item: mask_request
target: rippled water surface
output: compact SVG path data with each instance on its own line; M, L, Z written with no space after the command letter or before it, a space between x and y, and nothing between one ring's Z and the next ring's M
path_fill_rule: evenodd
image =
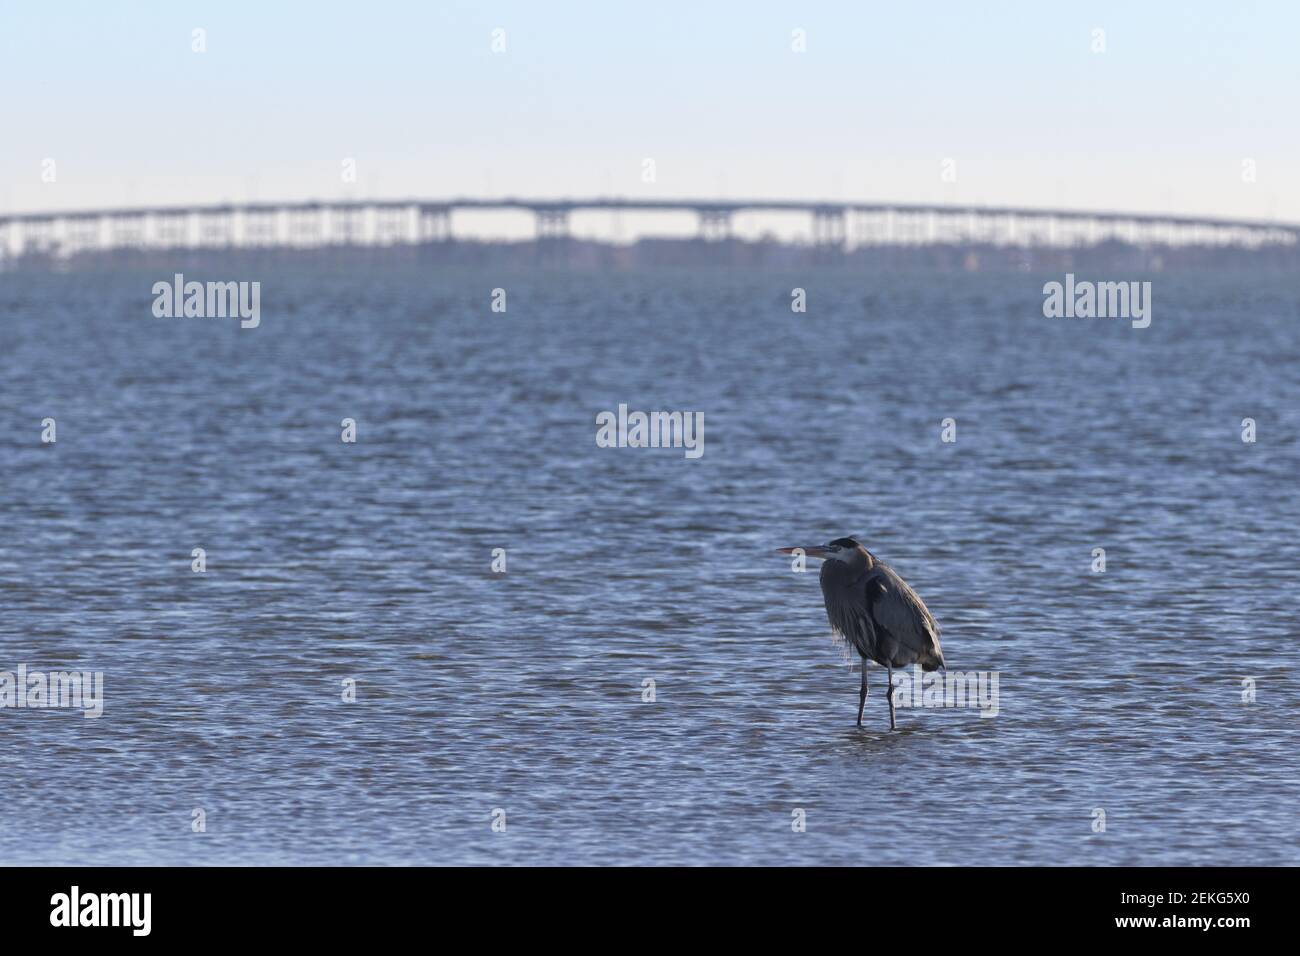
M152 318L152 274L0 276L0 669L103 671L106 709L97 721L68 710L0 709L0 863L1172 863L1295 863L1300 853L1296 715L1300 385L1300 279L1155 276L1153 324L1042 318L1042 276L783 275L746 271L633 275L392 273L262 276L261 328L241 330L236 321ZM815 574L797 574L771 549L855 533L917 588L941 623L950 668L999 671L1000 711L903 709L892 735L877 668L863 730L854 729L858 682L829 637ZM596 447L595 415L618 407L704 411L706 452ZM791 314L792 287L808 289L808 314ZM508 312L489 311L492 288L507 289ZM356 445L339 441L344 417L358 421ZM45 417L57 420L57 443L39 441ZM941 420L956 419L957 442L940 442ZM491 572L492 549L506 548L507 573ZM207 550L207 573L190 571L195 547ZM1241 441L1245 417L1257 422L1258 442ZM1106 573L1091 573L1096 547L1106 549ZM344 679L357 680L356 703L341 700Z

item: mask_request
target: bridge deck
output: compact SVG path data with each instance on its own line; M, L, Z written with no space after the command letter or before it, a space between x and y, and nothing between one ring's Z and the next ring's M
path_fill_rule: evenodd
M567 238L570 214L590 211L691 213L698 218L701 238L730 239L732 216L743 213L789 213L811 216L814 245L843 246L876 242L914 243L993 241L1026 245L1059 245L1115 238L1130 242L1256 246L1268 243L1300 243L1300 225L1273 221L1176 214L922 203L762 199L516 198L298 200L130 207L0 214L0 255L15 239L21 248L112 248L137 245L160 247L193 245L192 236L238 245L313 245L342 235L343 241L364 241L363 232L375 242L423 242L451 239L451 215L461 211L523 211L535 216L539 240ZM373 230L363 230L361 219L373 220ZM846 226L851 220L859 227L852 233Z

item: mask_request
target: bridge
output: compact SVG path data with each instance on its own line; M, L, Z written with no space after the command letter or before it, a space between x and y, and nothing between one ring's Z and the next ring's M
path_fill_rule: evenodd
M687 213L696 217L698 238L711 243L732 240L736 216L747 213L804 216L812 246L830 250L876 245L979 244L1033 247L1076 247L1115 241L1141 246L1295 246L1300 239L1300 225L1261 220L1241 220L1185 215L888 202L600 198L588 199L461 198L442 200L345 200L230 203L0 214L0 256L34 254L57 256L118 249L159 249L417 245L456 241L452 222L458 212L515 211L533 215L538 244L554 246L571 238L571 215L586 212Z

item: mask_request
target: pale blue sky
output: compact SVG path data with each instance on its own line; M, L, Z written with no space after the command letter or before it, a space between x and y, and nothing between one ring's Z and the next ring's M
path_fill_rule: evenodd
M1300 220L1300 56L1300 5L1292 3L1046 2L929 3L687 2L420 3L92 2L6 0L0 7L1 209L20 210L142 203L343 196L563 195L762 196L921 200L1168 211ZM207 53L190 52L194 27L207 30ZM356 159L358 183L341 182L341 161ZM807 30L807 53L791 52L793 29ZM1105 29L1106 53L1091 53L1092 29ZM506 53L491 52L492 29L506 30ZM656 161L657 183L641 182L643 159ZM956 160L957 183L942 182L941 162ZM55 159L56 182L41 182L42 160ZM1242 182L1244 159L1255 160L1258 182Z

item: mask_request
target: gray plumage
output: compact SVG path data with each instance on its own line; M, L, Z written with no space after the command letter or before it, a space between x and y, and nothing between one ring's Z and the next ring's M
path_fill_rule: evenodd
M824 560L820 580L827 614L832 630L863 659L858 721L859 726L867 692L866 660L888 668L889 676L888 697L892 730L896 726L891 669L918 664L927 672L946 666L939 640L939 625L915 591L891 568L853 538L839 538L826 545L803 549L808 556ZM781 549L789 554L796 549Z
M918 662L926 672L944 666L944 660L939 640L939 626L921 599L892 568L859 545L852 552L848 561L831 559L825 561L819 576L829 622L833 630L865 659L887 667L906 667Z

